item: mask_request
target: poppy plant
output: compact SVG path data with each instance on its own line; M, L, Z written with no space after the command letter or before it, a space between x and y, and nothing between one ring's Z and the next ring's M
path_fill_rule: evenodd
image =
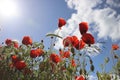
M11 58L13 63L17 63L15 62L19 61L19 59L17 55L12 55Z
M75 35L69 36L63 39L63 47L60 48L59 51L56 49L54 49L54 46L56 46L59 47L60 43L58 46L56 44L56 38L61 38L62 40L62 37L57 34L48 34L45 36L49 36L54 39L50 42L50 46L46 44L44 45L44 43L42 39L40 42L32 42L32 40L30 36L24 36L21 42L23 43L19 47L18 42L13 41L10 39L6 39L5 44L0 44L0 80L84 80L89 79L90 72L94 72L95 67L93 62L92 58L88 53L94 54L96 52L101 51L100 48L95 45L87 47L86 45L90 45L95 43L95 40L92 34L88 33L87 34L88 29L88 25L87 22L81 22L79 25L80 32L82 37L80 39L76 36ZM119 55L114 52L113 50L118 50L120 45L114 44L113 43L111 53L113 53L112 57L111 59L110 56L107 57L102 65L103 69L101 74L99 71L95 72L96 73L98 78L96 79L102 80L106 79L111 80L111 72L104 72L105 66L107 67L108 61L111 61L112 58L114 64L112 67L113 67L112 71L114 75L119 74L120 60L120 59ZM59 21L58 26L61 30L61 27L65 25L66 23L64 19L60 18ZM76 76L74 75L80 75L78 76L74 77ZM44 49L43 45L44 46L46 47ZM55 53L58 52L59 52L59 54ZM109 76L110 78L106 78ZM116 78L116 80L120 80L118 79ZM48 48L46 48L47 45ZM113 60L116 59L115 61Z
M43 53L44 55L44 53L43 49L38 48L37 50L36 48L36 52L37 56L41 56Z
M28 36L24 36L22 42L24 45L31 45L32 43L32 39Z
M77 77L76 75L75 80L85 80L85 77L82 75L78 76Z
M53 52L50 56L50 60L51 60L56 63L60 62L61 61L60 56L54 53Z
M35 58L42 55L44 52L42 49L38 48L39 49L34 49L30 51L30 56L31 58Z
M79 41L77 37L78 36L72 36L72 45L74 46L76 43L77 42Z
M63 43L64 47L68 47L68 46L72 45L72 38L73 37L70 36L66 37L63 41Z
M81 22L79 25L79 30L82 35L88 31L88 23L86 22Z
M74 47L78 50L83 49L85 45L85 42L82 40L78 41L80 40L76 41L76 44L75 42Z
M65 51L64 53L64 57L67 58L71 57L70 56L70 51Z
M36 50L31 50L30 52L30 56L31 58L35 58L39 55L36 53Z
M5 42L5 44L9 46L10 45L12 44L12 40L10 39L6 39Z
M21 70L25 68L26 67L26 63L23 61L17 61L15 64L16 69Z
M118 50L119 48L120 47L116 44L112 44L112 50Z
M66 20L65 22L64 18L59 18L58 25L59 29L62 29L60 28L66 24Z
M14 47L16 48L20 47L19 46L17 41L13 41Z
M95 42L94 38L90 33L86 33L84 34L83 34L81 39L85 42L85 43L91 45L89 44L94 44Z
M65 51L60 51L60 56L61 54L62 58L69 58L70 56L70 51L67 51L63 52Z
M76 67L76 64L74 59L71 60L71 65L74 67Z

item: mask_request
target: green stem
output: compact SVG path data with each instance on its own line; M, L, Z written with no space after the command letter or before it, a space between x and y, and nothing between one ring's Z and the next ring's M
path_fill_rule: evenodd
M115 65L114 58L113 50L111 50L111 59L112 57L113 67Z

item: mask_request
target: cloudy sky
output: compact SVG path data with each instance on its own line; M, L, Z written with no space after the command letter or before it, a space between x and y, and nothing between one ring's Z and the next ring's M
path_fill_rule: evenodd
M67 22L67 23L62 29L59 34L60 36L65 37L69 35L76 35L79 39L81 36L79 30L78 24L83 21L85 21L89 23L89 32L94 35L96 41L96 44L98 44L97 42L102 41L106 42L105 43L104 45L105 49L102 48L102 52L98 55L92 58L98 63L94 63L95 66L98 66L103 62L103 58L107 56L109 56L111 45L115 43L120 45L120 0L0 0L0 29L1 27L0 36L0 43L1 43L7 38L9 38L21 41L22 37L26 35L28 35L32 37L34 41L39 41L42 39L46 40L45 41L45 45L48 47L49 40L50 39L45 37L45 34L49 32L56 32L57 30L57 28L58 18L63 17ZM55 48L57 49L62 47L61 39L60 39L56 41L56 44ZM100 69L101 68L97 67L96 70L96 71ZM111 64L108 65L111 66Z

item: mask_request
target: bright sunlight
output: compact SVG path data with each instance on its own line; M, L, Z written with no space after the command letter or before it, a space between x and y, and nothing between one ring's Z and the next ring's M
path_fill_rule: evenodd
M16 16L20 15L18 13L18 7L16 3L14 2L16 1L10 0L0 0L0 18L1 16L5 18Z

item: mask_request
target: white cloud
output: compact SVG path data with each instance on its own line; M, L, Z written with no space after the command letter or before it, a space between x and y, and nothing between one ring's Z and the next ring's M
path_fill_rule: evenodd
M120 31L120 15L116 17L114 16L117 14L113 9L109 8L105 8L100 10L95 10L94 13L94 18L93 16L94 21L97 25L98 29L99 27L98 31L99 33L98 34L98 38L104 38L109 37L114 40L116 39L120 39L120 34L118 34Z
M94 29L93 30L93 31L88 30L93 34L95 34L92 32L98 32L97 37L98 39L102 38L107 39L107 37L111 38L113 40L119 40L120 38L120 14L116 13L118 12L112 8L108 6L101 8L99 8L99 9L95 6L102 5L102 0L91 0L93 1L89 0L65 0L69 8L76 10L76 13L73 13L69 19L67 21L67 25L63 27L61 32L60 33L59 32L60 36L64 37L68 35L77 35L79 39L81 36L79 32L79 27L78 27L80 22L85 21L86 21L90 24L94 23L94 25L90 25L90 28ZM61 40L59 39L56 43L57 47L55 48L60 48L62 44ZM106 2L106 6L107 4L112 5L118 4L116 3L115 3L111 0L107 0ZM120 6L115 6L118 7ZM110 2L111 1L113 2Z
M88 80L98 80L97 77L93 76L94 75L89 75L88 78Z
M106 3L113 7L120 7L120 0L106 0Z

